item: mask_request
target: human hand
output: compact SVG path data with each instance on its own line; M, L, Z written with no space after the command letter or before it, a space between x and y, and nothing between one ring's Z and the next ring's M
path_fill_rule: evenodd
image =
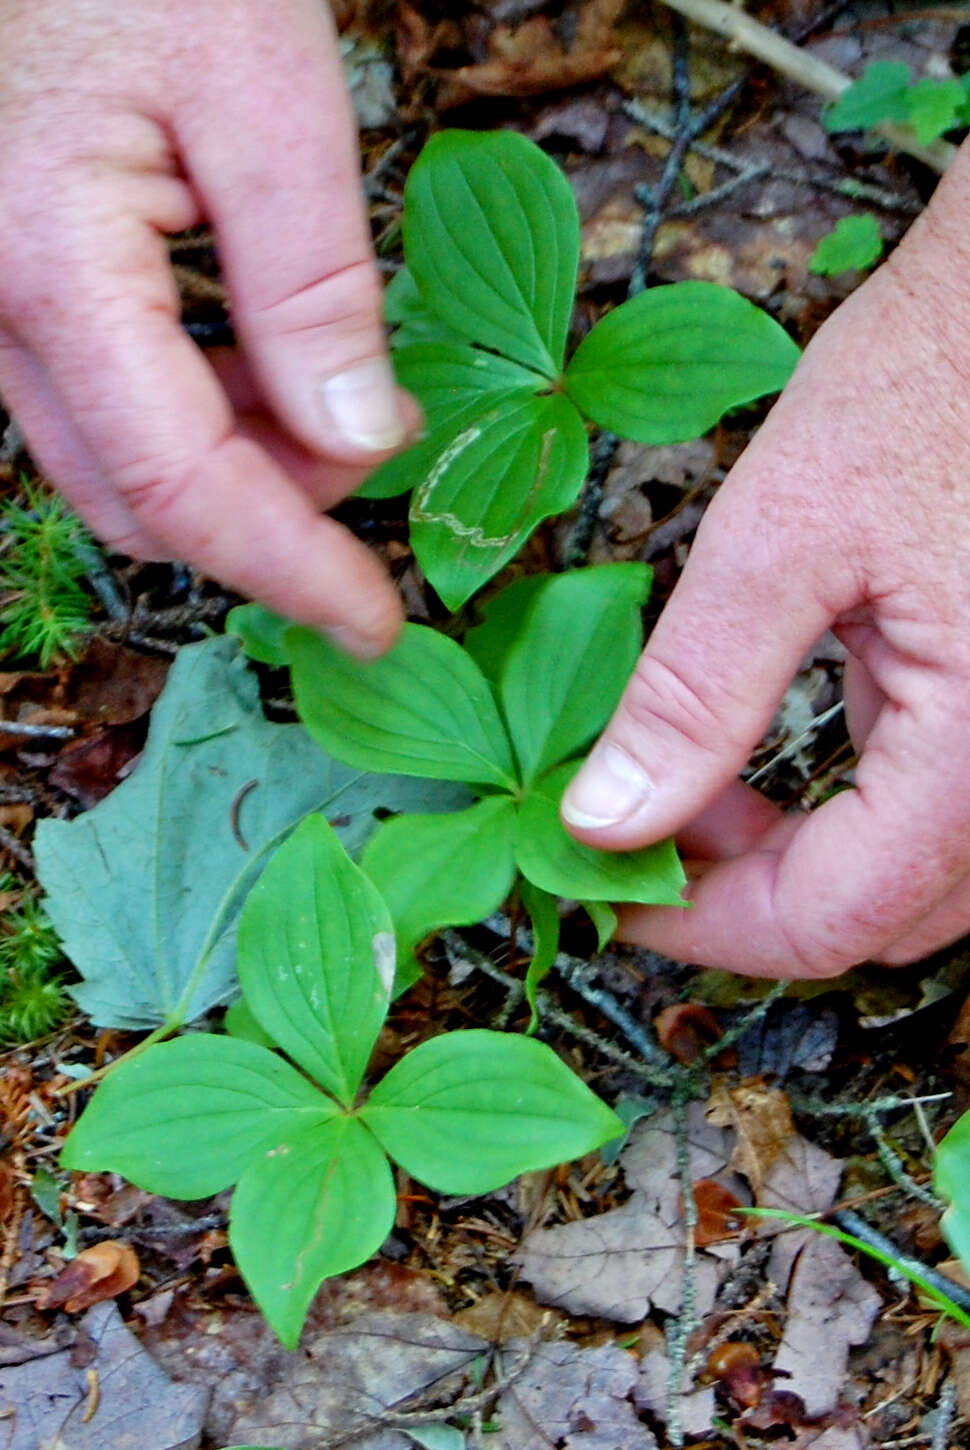
M401 615L395 593L374 555L320 511L346 495L417 426L417 410L393 385L380 322L380 290L360 190L357 138L329 13L322 0L166 0L0 0L0 394L19 422L41 467L109 547L139 558L181 558L275 609L334 635L352 652L374 655L392 642ZM163 237L205 220L214 225L241 353L205 359L179 327L179 304Z
M834 314L813 340L788 387L708 510L682 576L609 727L567 794L562 815L574 834L597 847L625 850L676 833L687 859L697 863L690 910L627 908L618 935L682 960L766 976L828 976L866 959L899 964L925 955L970 930L970 241L970 148L965 147L931 205L892 258ZM860 756L855 790L840 793L808 817L787 817L735 778L764 732L804 653L831 624L849 651L845 682L846 719Z

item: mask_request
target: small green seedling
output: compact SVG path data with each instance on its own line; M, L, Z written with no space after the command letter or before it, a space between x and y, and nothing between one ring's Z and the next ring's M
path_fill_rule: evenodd
M26 658L36 657L44 670L56 659L76 657L90 628L93 601L81 583L97 553L88 532L59 496L25 482L22 486L23 501L5 500L0 509L0 653Z
M909 67L904 62L880 61L869 65L859 80L851 84L823 114L823 123L830 132L862 131L886 122L903 123L911 126L919 142L925 146L953 128L970 125L970 76L937 79L927 76L914 83Z
M391 915L375 886L351 860L323 816L309 816L278 851L245 902L239 927L237 972L251 1016L285 1055L247 1040L200 1032L153 1045L118 1066L104 1081L67 1140L60 1163L71 1170L118 1172L147 1191L179 1199L203 1198L235 1185L228 1234L237 1265L264 1315L287 1348L295 1348L311 1301L323 1280L354 1268L376 1252L393 1227L396 1201L389 1156L420 1182L439 1192L460 1195L489 1193L521 1174L585 1154L624 1131L621 1122L546 1045L527 1037L480 1030L445 1033L414 1048L362 1099L361 1084L391 999L396 956Z
M866 270L879 260L883 250L883 241L876 218L869 213L841 218L833 230L819 241L809 263L809 271L817 275L840 275L846 272Z
M644 444L668 444L701 436L730 409L783 388L798 358L798 348L776 322L732 290L699 281L653 288L617 307L599 322L565 363L580 256L580 221L573 193L563 173L539 148L517 133L443 132L431 139L411 171L405 193L403 230L406 265L387 292L387 319L396 326L395 366L399 382L414 393L425 411L427 438L376 471L360 492L377 499L411 490L411 542L423 570L448 608L455 610L510 560L540 521L573 505L588 471L587 421Z
M0 895L15 890L20 896L19 903L0 917L0 1045L33 1041L55 1030L67 1017L71 1004L61 978L64 955L54 929L39 902L21 888L13 877L6 875L0 878Z
M255 657L290 665L297 709L308 732L331 754L357 768L463 782L480 798L474 806L445 814L403 815L382 824L364 848L360 863L388 901L398 937L401 987L417 976L413 947L437 927L478 922L501 905L521 876L521 898L533 921L538 948L527 986L534 1006L534 987L555 956L559 927L556 896L585 903L606 937L616 922L606 903L617 900L681 906L685 876L671 841L630 852L601 852L573 840L559 820L559 802L583 755L614 710L642 646L641 610L651 587L647 565L625 563L518 580L489 601L482 624L469 631L464 646L428 627L408 624L392 652L373 663L357 662L308 629L291 626L251 604L233 612L229 622Z

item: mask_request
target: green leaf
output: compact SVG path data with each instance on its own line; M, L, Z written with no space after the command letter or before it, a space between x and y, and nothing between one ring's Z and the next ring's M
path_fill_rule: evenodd
M513 131L485 133L452 130L439 133L428 142L407 179L403 225L406 259L425 302L449 325L474 341L554 378L561 367L573 303L579 256L579 218L571 188L559 168L532 143Z
M511 890L515 874L513 847L515 807L512 797L504 794L485 799L466 810L445 815L403 816L387 821L374 833L361 858L361 867L377 887L390 911L398 941L398 971L414 980L414 947L434 930L444 926L472 925L496 910Z
M941 1228L947 1242L965 1267L970 1266L970 1111L961 1116L937 1146L934 1164L934 1189L949 1204L941 1221Z
M960 82L954 78L936 79L926 76L906 91L905 101L908 121L912 126L920 143L925 145L938 138L957 124L967 97Z
M641 609L649 594L652 573L644 563L620 563L570 572L549 579L534 600L517 640L508 651L502 674L500 699L524 783L588 745L610 718L629 679L642 646Z
M350 860L332 829L321 816L308 817L278 852L245 903L240 923L238 973L244 997L258 1023L300 1067L343 1103L349 1106L360 1084L390 1002L395 962L393 925L389 911L371 881Z
M237 636L241 641L243 649L249 658L270 666L284 666L288 664L284 635L293 622L256 603L250 602L233 608L227 615L225 625L226 633Z
M451 437L414 493L410 509L412 545L424 571L449 609L455 610L510 560L541 520L568 507L576 499L588 469L588 447L585 427L574 406L562 395L511 398L472 418Z
M251 1042L273 1050L277 1045L259 1024L245 1000L241 997L227 1009L223 1024L227 1034L236 1039Z
M287 1349L296 1347L309 1305L323 1280L359 1266L374 1254L393 1227L396 1203L389 1163L371 1135L354 1119L340 1116L311 1130L284 1137L246 1169L232 1198L229 1237L236 1264L262 1312Z
M357 767L514 789L515 779L511 749L490 688L473 662L455 641L426 626L405 625L397 645L383 658L368 663L356 661L310 630L294 629L287 636L297 708L307 729L326 748Z
M493 595L481 609L482 622L469 630L464 637L463 646L475 661L491 685L497 689L504 668L506 657L519 638L537 595L549 583L549 576L540 574L530 574L516 579Z
M407 347L414 343L441 342L465 343L462 335L446 324L424 301L409 268L403 266L386 287L384 293L384 320L395 329L390 341L393 348Z
M883 251L883 241L876 218L870 212L841 218L833 230L820 240L813 253L809 263L809 271L818 275L838 275L851 270L864 270L878 260Z
M879 124L884 121L905 122L908 118L906 93L910 85L911 74L908 66L902 62L884 61L870 64L860 79L848 86L835 103L823 110L822 119L825 128L832 132L863 130Z
M493 1191L520 1174L583 1155L624 1131L618 1119L546 1045L530 1038L478 1030L449 1033L422 1043L397 1064L375 1089L360 1115L393 1159L421 1183L447 1194L478 1194Z
M597 950L602 953L606 949L616 930L618 923L617 914L607 902L588 900L584 900L579 903L590 917L597 932Z
M602 427L645 444L667 444L695 438L709 430L726 411L783 388L799 357L799 349L785 331L767 314L734 291L708 282L691 281L649 289L619 306L599 321L577 350L566 373L567 390L579 408Z
M379 467L358 490L358 496L372 498L389 497L409 489L420 489L464 429L473 424L485 429L501 404L532 399L547 381L515 363L460 342L453 346L433 345L403 347L393 355L398 383L416 396L424 411L428 438Z
M211 1034L190 1034L149 1048L115 1067L98 1087L87 1109L71 1131L61 1155L61 1166L78 1171L115 1172L147 1191L170 1198L193 1199L211 1196L236 1182L249 1163L292 1133L325 1124L337 1112L336 1105L279 1056L251 1043Z
M445 1424L430 1423L422 1426L411 1426L404 1431L406 1435L423 1450L465 1450L466 1440L462 1432L455 1427Z
M522 903L531 921L534 943L534 952L526 973L525 994L531 1013L528 1032L533 1034L538 1028L540 1020L536 1000L538 988L551 969L558 951L560 936L560 919L557 907L556 897L540 889L524 878L518 889Z
M575 761L555 769L540 780L520 802L516 851L517 864L525 877L543 890L569 899L618 901L684 906L681 893L687 881L671 840L631 852L605 852L579 843L565 829L559 818L559 805L566 786L579 767Z
M243 899L275 847L309 811L324 810L338 821L338 833L349 851L358 851L376 824L375 810L458 809L469 801L462 787L363 774L327 756L301 726L272 724L263 717L255 675L246 668L237 640L222 637L186 647L179 653L153 714L147 744L136 771L100 804L72 821L45 820L34 836L39 878L47 894L45 906L69 957L85 980L70 993L95 1024L130 1030L191 1021L236 995L235 931Z

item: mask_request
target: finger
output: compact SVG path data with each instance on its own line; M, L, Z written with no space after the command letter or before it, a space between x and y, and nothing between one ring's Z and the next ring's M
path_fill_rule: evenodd
M155 232L109 212L107 199L94 197L103 218L96 237L75 239L72 254L57 256L57 249L70 245L59 237L48 239L42 266L22 284L30 303L15 305L17 333L42 361L86 450L146 533L224 583L260 599L277 611L331 633L337 630L347 648L369 656L391 644L401 616L396 596L380 565L362 545L331 520L318 516L312 503L262 448L238 433L229 403L209 366L178 325L178 304L163 245ZM62 278L55 304L41 301L48 276Z
M855 750L861 752L886 702L886 697L875 681L862 659L850 653L844 662L843 691L846 724Z
M970 932L970 877L964 877L941 902L918 922L913 924L887 947L876 954L874 959L884 965L897 966L917 961L947 946Z
M682 576L655 629L615 715L563 799L563 819L576 836L602 849L627 849L674 834L730 785L762 736L805 651L827 626L835 610L815 580L815 525L812 519L802 520L798 570L791 567L791 536L766 512L764 487L754 459L742 463L747 481L725 485L705 517ZM836 589L834 578L826 588L830 602ZM779 627L779 609L784 606L784 627Z
M970 708L970 688L958 700L927 672L915 682L911 704L884 710L872 732L857 773L857 789L839 794L806 820L787 820L747 854L712 867L692 890L693 910L627 911L621 933L670 956L756 975L791 977L832 975L869 958L893 959L894 944L905 940L913 925L940 908L970 868L966 821L970 816L970 771L952 742L952 723Z
M32 456L44 475L56 481L72 506L108 550L144 560L161 560L173 557L163 545L145 532L105 478L71 422L44 369L26 350L0 335L0 391L6 407L29 439Z
M371 471L368 465L343 463L322 457L319 453L306 448L285 429L276 416L268 412L258 383L241 353L231 349L212 349L206 355L237 416L239 432L256 443L270 455L289 477L323 509L330 508L356 490ZM413 403L407 394L401 392L402 411L420 421Z
M232 66L209 74L205 86L184 97L175 119L178 144L205 209L216 228L237 331L267 400L290 431L308 448L345 461L368 462L403 443L415 418L403 416L387 357L381 318L382 289L374 261L361 191L357 134L328 7L303 5L285 26L267 8L265 37L256 36ZM259 145L227 144L227 138L250 136L258 125Z
M677 833L676 842L682 854L694 861L716 861L740 855L755 848L783 817L781 811L752 787L740 781L735 781L709 806Z

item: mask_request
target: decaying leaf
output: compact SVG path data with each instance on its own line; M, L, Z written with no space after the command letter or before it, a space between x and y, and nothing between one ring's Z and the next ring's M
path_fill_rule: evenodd
M637 1125L620 1160L633 1195L622 1207L596 1217L534 1232L525 1238L516 1260L540 1301L575 1313L596 1314L624 1323L644 1319L651 1306L676 1313L681 1303L685 1237L673 1115L669 1110ZM726 1171L732 1143L726 1132L705 1121L701 1104L692 1104L689 1114L689 1155L692 1180L711 1179ZM693 1268L698 1313L706 1313L714 1302L719 1280L739 1251L734 1243L722 1243L699 1251Z
M119 1241L107 1240L82 1250L56 1277L46 1289L40 1307L47 1310L63 1306L68 1313L77 1313L125 1292L136 1284L140 1274L139 1258L131 1246Z
M0 1404L14 1412L3 1423L4 1450L129 1450L133 1446L150 1446L152 1450L197 1450L210 1392L204 1388L172 1383L125 1327L114 1304L102 1304L90 1309L81 1323L82 1336L73 1350L65 1350L10 1368L0 1368Z
M785 1374L785 1387L800 1396L809 1416L828 1414L837 1405L844 1384L849 1348L864 1342L882 1305L878 1294L835 1240L803 1229L804 1238L788 1282L787 1308L782 1341L774 1359L774 1369ZM768 1268L768 1275L783 1289L788 1252L782 1234L775 1242Z
M530 1347L528 1340L510 1343L502 1352L499 1374L514 1376L496 1405L497 1433L488 1440L495 1450L547 1450L551 1444L568 1450L656 1450L657 1440L636 1414L632 1399L639 1372L637 1360L613 1344L588 1349L562 1340ZM522 1356L528 1356L525 1368L519 1368Z
M153 714L147 745L135 772L96 808L72 821L44 820L37 829L34 847L48 912L84 982L69 990L96 1025L135 1029L191 1020L235 993L235 932L241 903L274 848L308 811L325 810L347 849L356 852L375 825L375 809L448 809L467 802L467 794L449 785L362 773L330 759L299 726L271 724L261 713L256 676L246 669L237 640L224 636L181 650Z
M796 1131L787 1097L780 1089L760 1083L744 1083L731 1088L722 1080L714 1086L706 1110L708 1121L718 1126L733 1129L737 1139L730 1160L730 1167L744 1175L756 1195L774 1161L784 1150Z
M526 96L546 93L593 81L608 73L621 57L621 51L598 35L590 40L580 35L572 49L564 49L550 20L544 16L536 16L515 27L500 25L491 33L488 58L480 64L462 66L450 73L449 79L455 89L455 97L439 97L439 104L454 103L461 89L478 94L504 96Z

